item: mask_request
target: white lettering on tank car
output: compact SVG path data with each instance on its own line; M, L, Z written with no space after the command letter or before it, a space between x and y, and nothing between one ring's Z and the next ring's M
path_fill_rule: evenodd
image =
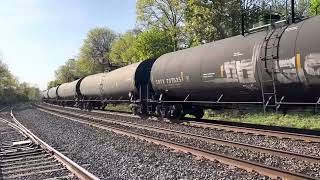
M221 71L220 73L222 78L217 78L215 79L209 80L207 79L212 77L207 74L211 73L203 74L204 82L226 83L237 83L237 82L245 84L255 83L256 82L255 75L256 67L256 63L259 57L261 47L261 43L256 43L258 44L255 44L253 49L252 58L250 59L243 59L239 61L235 61L235 60L223 63L223 64L220 69ZM244 55L240 52L236 52L238 53L234 53L234 55ZM225 73L226 77L223 77Z
M245 60L226 62L224 64L224 70L226 74L226 79L231 79L236 80L241 83L254 83L255 81L254 73L255 71L255 62L252 61L252 59L243 59Z
M162 85L167 84L167 85L174 84L179 84L183 82L182 78L180 76L178 77L174 77L163 79L156 80L156 84L158 85Z
M183 78L186 79L183 81L190 82L190 77L191 76L187 75Z
M237 71L236 62L237 61L233 61L229 62L225 62L224 64L224 68L226 75L227 79L238 79Z
M156 84L159 85L165 84L165 80L163 79L158 79L160 80L156 80Z
M205 73L207 74L203 74L203 78L210 78L214 77L216 73Z
M277 80L280 81L282 83L286 83L299 82L298 76L296 68L295 59L295 57L292 57L294 58L286 59L279 60L279 67L275 61L275 69L277 73L276 72Z
M245 60L237 61L236 63L238 78L240 83L251 83L255 82L254 73L254 67L253 63L251 59L249 59Z
M262 45L262 43L256 43L254 46L253 50L252 59L251 63L252 65L251 71L246 72L248 73L248 78L246 79L249 79L244 82L248 83L255 83L256 81L255 77L256 67L257 62L260 57L260 53Z
M171 78L167 78L166 80L166 84L172 84L181 83L182 82L182 78L180 77L173 77Z
M310 54L305 57L304 68L307 74L313 76L319 76L320 74L320 53L312 53L314 54Z
M241 56L244 54L240 52L235 52L233 55L234 57Z
M296 25L295 27L291 27L286 29L285 31L287 32L295 30L299 29L298 28Z

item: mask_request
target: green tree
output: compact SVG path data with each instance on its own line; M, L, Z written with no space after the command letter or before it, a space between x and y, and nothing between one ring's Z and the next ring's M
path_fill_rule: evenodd
M320 0L311 0L311 11L312 15L318 15L320 12Z
M110 70L112 66L110 58L111 48L112 43L115 41L116 37L115 33L111 30L107 28L94 28L88 32L86 39L84 41L82 46L80 50L79 56L75 59L70 59L63 65L58 68L55 72L55 80L48 83L48 88L56 86L63 83L70 82L79 78L93 74Z
M82 58L84 57L79 57L76 61L76 77L80 77L79 78L93 74L95 74L101 72L101 65L98 63L94 63L88 59Z
M1 60L0 62L0 89L11 88L11 87L14 88L17 86L17 80L15 78L10 72L6 64L4 64Z
M307 16L309 15L310 5L310 0L300 0L296 3L298 3L296 9L297 7L297 12L296 16L298 17L302 17Z
M133 32L128 32L123 35L116 41L113 44L111 50L110 57L113 63L120 64L127 64L132 63L132 60L137 56L136 52L133 47L136 41L137 37Z
M89 61L96 65L101 65L100 68L100 72L102 72L106 70L110 70L110 66L111 67L109 54L111 50L111 46L113 42L116 38L116 34L111 30L107 28L96 28L89 31L85 40L84 41L83 45L80 50L79 60L80 58L83 62L84 60ZM98 66L93 66L96 67Z
M18 82L14 76L12 75L7 66L7 65L2 62L2 57L1 55L0 64L0 103L4 104L9 103L14 101L16 97L16 90L18 86Z
M26 83L23 83L19 84L18 80L12 75L7 66L7 65L2 62L3 58L4 57L0 56L0 103L3 104L10 104L14 103L18 101L37 100L40 96L40 92L39 89L31 86Z
M173 45L174 49L172 50L178 50L179 42L182 30L182 27L184 23L184 15L185 5L184 1L178 0L137 0L137 21L147 28L156 28L168 32L171 36Z
M210 42L215 40L222 39L238 34L239 34L241 18L241 4L239 0L233 0L229 1L223 0L187 0L187 7L185 12L186 22L186 30L190 37L190 45L197 45L206 42ZM247 3L244 3L245 6L251 6Z
M135 54L132 61L136 62L152 58L156 58L166 53L171 52L174 50L174 43L172 43L172 39L170 35L164 31L153 29L140 33L136 40L132 48L128 49L136 52L133 53Z
M138 34L131 32L127 32L114 43L112 47L111 56L112 61L118 63L130 64L136 62L146 60L152 58L156 58L166 53L174 51L174 44L173 46L171 35L166 32L166 31L154 29L147 30L143 32Z
M27 96L28 96L28 100L29 100L33 101L40 100L41 94L40 89L35 87L33 87L31 86L29 90L29 92Z
M55 71L55 76L57 80L61 83L69 82L79 78L78 76L77 78L77 70L76 63L75 59L69 59L65 64L65 65L59 67L59 69Z
M47 88L49 89L53 87L55 87L63 83L58 80L52 80L54 81L50 81L48 84Z
M29 100L33 101L41 99L40 98L40 90L38 88L34 87L29 84L24 82L24 83L19 84L18 88L17 89L17 97L21 98L20 99L21 101L21 99L25 100Z
M231 36L239 35L241 31L241 16L244 15L245 17L245 28L247 29L251 28L255 24L259 22L263 17L270 14L270 5L272 5L272 12L284 17L286 12L285 4L287 0L272 1L274 0L204 0L186 0L185 22L186 26L186 32L189 46L193 46L213 41L227 38Z

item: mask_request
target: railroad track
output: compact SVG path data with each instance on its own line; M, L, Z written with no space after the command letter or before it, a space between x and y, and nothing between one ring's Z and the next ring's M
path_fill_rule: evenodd
M282 132L278 131L261 129L255 128L241 127L229 125L224 125L218 124L206 123L193 121L189 121L187 122L183 122L183 124L195 127L201 127L206 128L217 129L232 132L249 134L253 134L266 136L271 137L276 137L281 139L285 139L300 140L308 142L315 142L319 143L320 141L320 136L311 135L296 133L286 132Z
M231 132L248 134L252 134L265 136L270 137L274 137L282 139L289 139L308 142L315 142L319 143L320 141L320 136L314 135L284 131L272 130L275 128L271 126L271 127L267 126L268 129L249 127L230 125L218 124L213 121L209 123L210 122L198 122L187 118L186 121L182 121L181 125L182 124L188 126L215 129ZM93 112L97 114L115 116L119 116L133 118L141 118L128 113L108 112L103 112L94 110ZM46 103L44 103L47 107L51 107L62 108L61 106L54 105ZM68 107L64 107L64 109L68 109L73 110L80 112L80 110L76 108ZM238 124L243 125L243 123L235 123ZM155 117L155 119L159 119L157 118ZM249 124L252 125L253 127L253 124ZM166 120L169 121L171 120Z
M234 157L227 156L223 154L206 150L199 148L171 141L166 140L130 130L117 126L111 124L115 124L152 131L179 136L181 137L194 139L222 145L242 148L283 157L293 158L314 163L320 164L320 158L306 155L283 151L240 143L202 136L185 132L171 130L171 129L160 128L146 125L119 120L112 118L99 117L82 113L77 113L64 110L40 106L38 106L39 110L64 118L96 127L116 132L122 134L135 137L137 138L164 145L171 148L182 151L191 153L197 156L204 157L211 160L217 160L224 163L234 165L238 167L249 171L253 170L265 175L275 178L280 177L284 179L316 179L318 178L299 173L297 173L250 161Z
M98 178L68 158L59 151L47 144L27 129L16 119L11 110L12 120L5 119L0 117L0 130L1 134L0 157L0 179L98 179Z
M1 112L8 108L8 106L7 106L0 108L0 112Z

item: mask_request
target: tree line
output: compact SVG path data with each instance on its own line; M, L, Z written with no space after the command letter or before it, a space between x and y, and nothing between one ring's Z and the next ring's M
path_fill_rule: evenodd
M166 53L226 38L241 34L241 17L245 16L245 26L247 30L264 19L262 18L270 16L270 13L279 15L280 17L287 18L291 17L290 8L290 0L137 0L136 8L137 20L136 28L130 30L123 34L119 34L108 28L95 28L89 31L85 39L77 57L69 60L55 71L55 80L48 83L48 88L92 74L109 71L122 66L147 59L156 58ZM303 18L309 16L314 16L320 14L320 0L296 0L295 3L296 18Z
M8 104L12 104L16 102L26 101L33 100L31 101L38 100L40 97L40 90L37 88L32 86L27 83L19 83L19 82L15 76L10 72L7 66L3 61L3 58L0 54L0 103L1 105Z

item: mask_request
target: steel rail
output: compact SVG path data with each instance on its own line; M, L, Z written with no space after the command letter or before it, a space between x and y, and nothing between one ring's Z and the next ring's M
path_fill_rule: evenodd
M62 115L56 112L51 112L48 110L42 110L56 116L80 123L107 130L117 133L137 138L151 142L163 145L173 149L178 150L185 152L189 152L197 156L206 158L210 160L217 160L223 163L235 166L250 171L254 170L263 175L270 176L268 177L276 178L280 177L284 179L317 179L316 177L312 177L304 174L292 172L285 170L250 161L237 158L202 149L182 144L167 140L165 140L155 137L126 130L97 122L93 122L88 118L89 120L76 118L69 115Z
M70 115L74 115L94 120L106 122L111 123L116 123L121 125L134 127L137 128L160 132L162 133L171 134L178 136L183 136L183 137L206 141L212 143L223 145L231 146L235 147L248 149L254 151L259 151L259 152L272 154L278 156L284 156L290 158L294 158L299 159L303 161L307 161L320 164L320 157L310 156L291 152L282 150L273 149L265 147L252 145L243 143L235 142L227 140L200 135L192 133L188 133L181 131L173 130L165 128L161 128L142 124L125 121L120 121L115 119L102 117L98 117L91 115L76 113L78 114L73 114L74 112L67 111L61 110L51 110L53 111L57 111L61 113L65 113Z
M117 115L125 117L128 117L129 114L132 118L133 117L139 118L139 116L135 115L132 114L132 112L118 111L109 110L105 111L104 111L96 109L94 109L90 111L93 112L104 115L107 114L118 113ZM80 111L81 109L73 107L67 106L62 106L48 103L44 102L43 103L45 107L46 106L55 107L60 108L73 110ZM32 105L35 106L43 106L43 105L35 104Z
M320 137L318 136L294 133L277 131L260 129L255 128L241 127L229 125L214 124L192 121L183 122L184 126L185 125L197 127L202 127L215 129L219 129L227 131L230 131L238 133L244 133L261 135L280 138L286 139L302 140L308 142L320 142Z
M1 112L9 107L7 106L6 106L2 108L1 107L0 112Z
M13 109L12 107L10 114L13 120L16 124L15 126L17 127L26 135L36 144L39 145L45 150L49 152L60 162L65 165L67 169L77 176L79 179L88 180L99 180L99 178L94 175L64 155L52 147L35 135L17 120L13 113Z
M184 125L198 127L204 127L208 128L219 129L227 131L230 131L238 133L245 133L252 134L261 135L286 139L302 140L308 142L316 142L320 143L320 136L311 135L296 133L289 132L285 132L270 130L256 128L248 127L241 127L233 125L225 125L212 123L208 123L193 121L185 121L181 123ZM46 106L56 107L59 108L63 108L60 106L54 105L46 103ZM63 107L66 109L72 109L78 111L80 111L78 109L70 107ZM99 114L104 115L107 113L103 112L94 111L94 112ZM128 117L127 113L120 116L127 117ZM35 105L38 106L42 106L40 105ZM116 115L114 114L109 114L112 115Z

